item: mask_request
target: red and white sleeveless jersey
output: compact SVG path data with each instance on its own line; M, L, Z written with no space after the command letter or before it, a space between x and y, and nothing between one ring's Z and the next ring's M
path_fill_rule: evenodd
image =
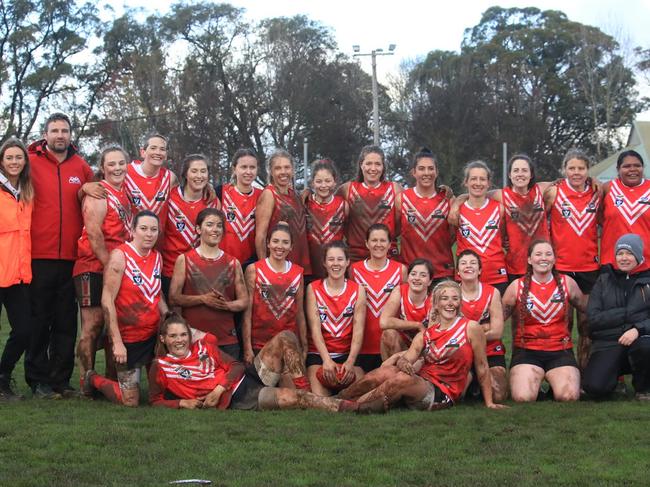
M502 190L502 201L504 206L505 228L509 243L509 249L506 255L506 269L508 274L515 275L521 275L526 272L527 264L527 253L530 243L536 239L548 239L549 235L542 192L536 183L525 195L521 195L508 186Z
M396 220L395 201L396 193L392 182L386 181L382 182L376 187L372 188L364 183L354 181L349 183L347 199L349 207L349 213L347 225L347 241L350 248L350 257L352 261L359 261L368 257L369 253L365 245L366 241L366 233L371 224L382 223L388 226L393 240L391 247L391 255L396 255L397 248L394 242L396 238Z
M513 342L515 347L544 351L557 351L572 348L571 337L567 321L567 310L569 293L566 276L560 275L562 290L558 288L555 278L546 283L539 283L532 277L528 295L524 297L527 311L522 319L520 315ZM517 283L517 303L522 298L525 278L518 278Z
M256 252L255 247L255 211L262 189L253 187L251 193L245 194L240 192L234 184L224 184L222 188L222 208L226 217L224 236L220 246L224 251L238 259L242 264L252 259Z
M478 283L479 289L476 299L467 299L463 296L461 306L461 314L470 321L475 321L481 325L490 323L490 308L492 301L495 297L496 289L492 286L488 284ZM501 340L489 340L486 345L486 352L487 356L505 355L505 347Z
M492 284L507 282L507 275L505 265L505 256L502 245L501 231L500 204L496 201L488 198L482 208L474 209L466 202L460 207L459 226L457 233L457 256L465 249L471 249L479 255L482 263L481 282Z
M224 409L228 407L234 387L243 379L243 373L231 380L228 376L232 368L232 363L224 361L221 357L217 339L208 333L205 337L193 343L187 356L183 357L176 357L170 354L154 359L155 377L155 388L159 393L151 397L152 404L165 402L165 393L170 393L178 399L194 399L205 396L211 392L219 385L226 389L218 401L217 408Z
M99 182L106 189L106 214L101 226L106 249L109 253L123 243L130 239L132 218L130 202L124 190L117 190L105 181ZM75 263L73 271L73 277L88 272L99 273L103 272L103 267L92 250L85 225L78 241L78 258Z
M421 377L437 386L443 392L454 402L459 400L465 388L473 361L473 351L467 335L468 319L459 316L450 327L441 331L438 326L430 326L423 334L424 347L421 355L424 359L424 364L418 373Z
M385 265L381 270L370 269L365 260L353 263L350 268L351 279L365 287L367 308L363 345L360 351L361 354L379 354L382 331L379 324L381 313L393 289L402 283L402 263L388 259Z
M291 187L286 194L279 193L273 185L269 184L267 187L271 192L275 201L269 225L269 231L278 223L282 221L288 224L292 233L293 244L292 249L287 258L290 261L296 263L301 266L304 270L305 275L311 275L311 268L309 254L309 248L307 243L306 220L306 211L302 202L299 197Z
M328 290L325 280L317 280L311 284L315 299L321 325L321 331L328 352L332 354L349 354L352 341L354 312L358 299L359 285L355 282L346 279L343 291L334 297ZM309 353L319 353L310 336L309 347Z
M178 256L193 248L198 244L199 236L196 227L196 220L200 211L207 207L217 207L217 199L209 203L206 197L195 201L188 201L184 199L181 186L172 189L168 202L167 218L165 224L165 238L162 244L161 252L163 259L163 276L172 277L175 262Z
M578 192L571 187L565 179L557 187L556 197L550 212L550 230L552 242L555 250L556 260L555 266L557 270L568 272L578 272L599 270L597 222L596 216L599 208L599 197L589 185L584 191Z
M158 306L161 297L161 278L162 260L160 254L154 250L149 251L147 255L141 256L128 241L117 248L124 253L126 264L119 291L115 300L115 305L121 338L124 343L132 343L145 341L157 333L160 318Z
M332 196L329 201L325 203L321 203L315 200L313 196L310 196L306 204L307 216L307 233L312 271L312 275L321 278L326 277L326 272L323 265L323 260L322 248L331 241L344 239L345 211L345 200L339 196Z
M254 350L259 350L270 340L281 331L287 330L297 333L297 325L296 321L297 309L296 296L300 286L303 275L302 267L287 261L287 269L283 272L276 272L270 265L267 259L255 262L255 290L253 294L252 323L252 346Z
M202 257L195 248L185 253L185 281L181 294L190 295L202 295L214 290L222 294L227 301L232 301L236 299L235 282L238 260L224 252L216 259ZM192 327L216 336L220 345L228 345L237 343L237 339L233 313L225 310L220 310L204 305L182 307L182 314Z
M601 246L601 264L614 264L615 256L615 242L623 235L629 233L638 234L645 243L650 242L650 187L650 181L644 179L638 186L630 187L624 185L618 178L611 181L608 195L603 199L604 213ZM644 262L634 272L650 268L650 244L644 246Z
M167 168L161 167L157 176L149 177L144 175L140 170L141 162L134 161L127 166L127 175L125 179L125 187L133 206L133 212L134 216L140 211L145 210L149 210L158 215L162 225L165 220L165 215L168 201L171 189L171 173Z
M400 246L400 260L406 265L418 258L426 258L434 265L434 278L452 277L454 272L454 264L452 252L452 234L447 221L450 206L448 200L444 195L437 193L430 197L420 196L414 188L408 188L401 193L402 204L400 218L401 235Z
M399 317L401 320L417 322L422 324L426 328L428 324L429 315L431 310L431 296L429 293L424 301L424 302L419 305L415 305L411 300L409 296L409 287L408 283L402 283L400 286L400 313ZM420 330L400 330L400 334L404 338L406 342L410 344L412 340L419 331Z

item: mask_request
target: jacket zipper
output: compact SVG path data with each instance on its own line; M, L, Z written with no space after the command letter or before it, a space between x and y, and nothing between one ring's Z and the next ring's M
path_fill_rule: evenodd
M62 198L62 188L60 167L60 163L57 163L57 172L59 192L59 210L60 214L59 225L59 234L58 255L58 259L61 259L62 235L62 227L63 223L62 221L63 217Z

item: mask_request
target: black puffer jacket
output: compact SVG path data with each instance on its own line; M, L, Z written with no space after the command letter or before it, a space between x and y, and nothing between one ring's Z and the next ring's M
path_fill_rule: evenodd
M650 271L630 275L615 269L611 265L603 266L602 271L590 294L587 310L589 336L593 340L617 341L623 333L634 327L639 330L640 335L650 334Z

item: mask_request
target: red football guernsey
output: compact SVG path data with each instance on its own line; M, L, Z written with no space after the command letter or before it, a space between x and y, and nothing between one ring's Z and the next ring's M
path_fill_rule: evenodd
M141 162L134 161L127 166L127 175L125 181L125 185L126 191L132 202L134 215L143 210L150 210L160 217L161 226L164 224L167 205L171 189L171 173L167 168L161 167L157 176L149 177L144 175L141 170Z
M333 240L344 240L345 209L345 200L339 196L332 196L328 202L324 203L317 202L312 194L308 199L306 206L307 214L307 233L309 248L312 271L312 275L321 278L326 277L326 272L323 265L323 258L322 247Z
M467 336L468 319L460 317L447 329L441 330L435 325L426 329L423 335L424 346L422 354L425 363L417 374L435 385L454 402L459 400L465 388L468 378L468 374L473 362L473 350Z
M611 181L608 195L603 199L604 215L601 244L601 263L606 264L614 264L615 258L615 242L623 235L629 233L638 234L645 243L644 248L644 261L635 271L650 269L650 211L650 181L644 179L638 186L630 187L624 185L618 178Z
M117 248L124 253L126 264L119 291L115 300L115 306L117 314L117 320L123 343L132 343L145 341L157 333L160 319L160 313L158 308L161 292L161 276L162 260L160 254L154 250L149 251L146 256L141 256L128 241Z
M478 282L479 290L476 299L467 299L463 296L461 306L461 314L469 320L474 321L482 325L490 323L490 307L497 291L494 287ZM505 346L501 340L491 340L486 343L486 356L494 356L505 355Z
M288 260L301 266L304 270L304 275L308 275L312 274L310 262L306 231L306 211L302 202L299 197L291 187L286 194L279 193L273 185L269 184L267 187L271 192L275 201L272 215L269 224L269 231L278 223L282 221L288 224L292 233L292 238L293 242L292 249L288 256Z
M526 301L527 312L524 317L520 317L513 342L515 347L545 351L558 351L572 348L571 338L567 323L568 289L566 276L562 275L561 280L564 298L553 277L548 283L539 283L533 277L531 281L530 288ZM517 295L518 303L523 292L524 278L518 278Z
M205 396L211 392L219 385L227 389L222 394L216 407L220 409L225 409L229 406L232 394L243 378L243 373L231 380L228 376L231 371L232 364L222 360L217 339L208 333L205 337L193 343L187 356L178 358L171 354L156 358L153 362L150 374L154 379L150 385L150 404L178 408L181 399L194 399ZM165 399L165 393L170 393L178 399Z
M358 298L359 285L355 282L346 279L343 291L337 295L333 295L329 292L325 280L317 280L311 284L315 299L321 325L321 332L329 354L349 354L352 342L354 311ZM309 345L309 353L319 353L310 336Z
M475 209L466 202L460 207L459 226L457 233L457 256L465 249L471 249L479 255L482 263L481 282L492 284L507 282L507 274L505 264L505 256L502 245L501 231L500 206L499 202L488 198L481 208Z
M131 223L131 207L130 202L124 190L117 190L105 181L99 182L106 189L106 214L101 226L106 249L109 253L123 243L130 239ZM103 272L103 267L92 250L85 225L78 243L78 256L73 269L73 277L88 272L99 273Z
M350 248L350 257L352 261L359 261L368 257L370 253L366 247L366 232L373 223L382 223L388 226L393 240L391 247L391 255L396 255L397 249L395 244L396 232L395 190L392 182L384 181L376 187L370 187L364 183L354 181L349 184L347 199L349 207L349 213L347 225L347 241Z
M402 320L417 322L422 323L426 328L428 325L428 320L431 309L431 295L428 294L424 302L419 305L415 305L411 300L409 296L409 286L407 282L400 285L400 314L399 318ZM399 330L400 334L409 345L420 330Z
M187 201L183 195L182 188L179 186L171 190L168 202L168 208L164 231L165 237L162 243L161 250L163 261L163 276L172 277L175 262L178 256L190 250L198 244L199 236L196 227L196 220L199 212L207 207L217 207L217 199L209 203L206 197L195 201Z
M255 254L255 209L262 190L253 186L251 193L245 194L240 192L234 184L224 184L222 188L222 208L226 217L224 236L220 246L224 251L238 259L242 264L250 260Z
M505 227L509 243L509 249L506 255L506 269L508 274L515 275L524 275L527 267L527 253L530 243L536 239L548 239L549 235L542 192L536 183L524 196L509 187L502 189L502 200L505 212Z
M578 272L599 270L597 220L596 216L599 208L599 197L589 185L584 191L578 192L571 187L565 179L557 187L556 197L550 210L550 223L551 237L556 257L556 269L567 272Z
M221 255L215 259L206 258L200 255L197 249L193 249L185 253L185 281L181 294L190 295L202 295L214 290L220 292L226 300L231 301L236 299L235 280L238 260L222 251ZM216 309L203 305L183 307L182 314L192 327L216 336L220 345L228 345L237 343L237 339L233 313L228 311Z
M270 340L281 331L287 330L297 333L297 325L296 321L297 309L296 297L303 275L302 267L291 262L286 261L286 271L277 273L270 265L267 259L255 262L255 290L253 294L252 321L252 346L254 350L259 350Z
M363 344L360 353L365 354L379 354L382 331L379 324L381 313L393 289L402 283L402 263L388 259L385 265L381 270L374 270L369 268L366 260L353 263L350 268L350 273L352 280L365 287L366 295L367 309Z
M453 238L447 219L450 207L448 199L438 192L430 197L419 196L415 188L409 188L400 193L402 201L400 219L401 234L400 245L400 260L406 265L418 258L427 258L434 266L434 278L452 277L454 272L454 264L452 252Z

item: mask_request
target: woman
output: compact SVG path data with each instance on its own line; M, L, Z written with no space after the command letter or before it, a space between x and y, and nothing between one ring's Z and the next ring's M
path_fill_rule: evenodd
M639 272L643 259L644 243L638 235L627 234L620 237L616 243L615 264L604 266L590 297L587 310L589 334L592 340L591 351L587 365L584 371L583 388L590 395L597 398L606 397L615 390L620 375L632 372L632 382L638 400L650 400L650 278L647 272Z
M634 233L638 235L645 241L650 241L650 212L647 211L650 206L650 181L644 178L644 161L638 152L632 150L622 151L617 160L618 177L614 180L607 183L603 186L604 195L602 207L602 231L601 248L602 264L614 265L615 243L623 234ZM644 259L640 266L639 271L650 268L650 245L644 249Z
M461 312L463 316L482 325L486 336L486 354L491 377L493 399L497 402L503 402L507 397L507 386L505 352L505 347L501 339L503 334L504 323L501 301L501 296L498 290L488 284L481 283L479 279L481 272L481 258L471 250L464 250L458 257L458 274L461 280L462 301L461 306Z
M503 298L504 315L507 319L516 308L518 315L518 323L514 331L513 350L510 373L510 389L513 400L520 402L536 401L542 380L546 379L553 391L554 399L558 401L575 401L579 399L580 387L580 374L573 354L571 336L568 323L569 303L583 312L586 306L586 299L575 282L571 277L561 275L554 269L555 255L552 245L548 241L538 240L531 244L528 251L528 266L526 274L510 284Z
M407 268L403 264L387 258L391 242L391 235L387 226L376 222L367 229L366 244L370 257L364 260L353 263L350 269L350 278L365 288L367 305L363 344L361 348L357 363L366 373L380 366L382 362L381 347L381 341L382 331L380 325L380 317L393 289L400 286L406 279Z
M293 188L294 166L293 161L289 153L284 150L276 150L268 159L267 169L269 177L269 183L260 196L255 212L256 229L255 234L255 244L258 258L262 260L268 255L266 246L269 229L282 222L288 225L292 234L293 243L288 259L303 268L305 275L311 275L311 268L306 234L306 212L303 202Z
M126 193L124 185L129 157L123 149L117 146L111 146L102 151L100 158L100 183L106 193L106 198L102 199L87 197L83 200L82 207L84 226L78 244L78 256L73 269L73 276L77 298L81 311L81 334L77 348L80 372L80 381L83 390L83 380L86 370L95 369L96 344L104 325L104 316L101 306L103 282L103 272L112 251L130 239L131 229L131 205ZM110 355L106 353L107 363L107 374L114 370Z
M358 160L358 173L355 181L347 182L340 187L337 193L342 196L348 203L350 210L346 229L347 241L350 247L350 254L352 262L361 261L369 256L368 250L366 246L366 236L368 228L375 223L381 223L386 225L391 235L396 238L396 222L397 216L395 208L396 197L401 191L401 186L397 183L385 180L386 170L384 151L378 146L370 145L365 147L361 150ZM397 254L397 246L393 240L390 251L393 256Z
M450 212L449 223L457 228L456 238L457 242L457 255L467 249L472 250L480 256L482 264L481 282L491 285L498 289L500 293L504 292L508 282L504 253L502 244L503 222L504 208L495 200L488 197L488 190L491 184L492 172L483 161L475 161L467 164L464 170L464 184L468 191L468 199L460 204L461 199L454 203L457 209Z
M176 261L170 287L170 304L181 307L183 316L193 328L213 335L217 338L220 349L235 359L239 359L241 353L235 328L234 313L243 311L248 303L248 296L240 263L236 258L225 253L219 246L224 233L225 215L215 208L206 208L200 211L196 219L196 227L200 240L198 246L179 256Z
M242 148L235 152L232 163L232 184L225 184L216 188L216 193L226 217L224 236L220 246L226 253L238 259L244 269L252 262L256 260L255 241L255 210L262 190L253 186L258 174L258 161L256 151Z
M485 335L480 325L463 317L460 313L461 291L458 283L449 280L440 282L433 290L431 318L427 329L417 334L407 352L400 357L395 366L384 366L368 374L364 378L340 393L338 397L357 400L360 407L382 401L387 409L403 400L409 408L429 411L451 407L458 402L467 384L469 372L473 362L480 383L486 408L500 409L506 406L493 403L491 381L485 351ZM421 358L425 360L422 368L416 373L413 364Z
M307 234L313 278L324 278L327 274L323 264L323 247L330 242L344 239L344 228L349 210L348 205L342 197L334 194L337 183L337 171L332 161L324 159L315 162L312 166L310 184L311 194L307 198L306 204L307 216Z
M409 264L407 272L407 282L393 289L380 317L380 327L382 331L381 340L381 354L384 361L395 354L407 350L416 334L425 330L427 326L431 307L430 291L434 273L432 263L425 259L416 259Z
M16 364L29 346L31 336L30 329L30 306L28 286L32 279L31 266L31 242L30 229L34 195L31 180L28 153L22 141L12 136L0 148L0 306L4 305L11 328L0 361L0 400L15 400L23 398L12 389L12 374Z
M167 312L167 306L162 296L161 283L162 258L154 248L159 234L159 219L152 211L144 210L135 216L133 224L133 240L119 246L111 252L105 269L101 304L105 311L115 361L117 368L117 383L98 374L91 368L86 370L84 378L83 393L90 397L96 389L112 402L136 408L139 403L139 384L141 368L149 365L153 357L157 329L162 315Z
M249 296L249 302L244 314L242 331L243 339L243 356L246 364L252 364L261 349L278 334L284 331L289 331L298 335L303 359L307 349L307 335L304 311L304 288L302 267L286 259L292 250L293 233L287 224L276 224L268 234L268 257L252 264L246 269L245 280Z
M163 260L162 289L165 296L169 296L169 287L176 260L180 255L195 247L198 240L196 218L200 211L207 207L216 208L220 206L218 200L214 198L209 188L209 163L206 156L199 154L193 154L186 156L182 163L181 176L181 185L171 190L168 203L168 210L165 222L165 237L161 247L161 253Z
M334 391L348 386L363 375L363 370L355 364L363 339L366 311L366 295L363 287L345 277L350 263L347 246L340 239L326 244L323 250L323 265L327 273L327 278L313 282L307 287L306 307L311 339L309 345L306 363L312 392L322 396L329 396Z
M161 325L159 338L161 351L149 370L149 400L152 405L171 408L202 409L270 410L277 409L318 409L333 412L358 410L358 405L350 401L317 396L302 389L280 388L266 385L255 371L236 362L227 361L221 354L214 336L190 328L185 320L170 312ZM277 372L287 368L304 374L304 364L288 364L284 361L296 356L298 351L290 341L281 348L264 347L260 352L266 362L275 364Z
M590 158L580 150L572 149L567 152L563 161L563 169L566 177L559 184L549 186L544 193L544 199L547 212L550 216L550 229L551 241L557 253L556 269L561 273L568 275L575 280L583 294L588 297L599 275L598 236L598 221L597 216L601 206L602 194L594 189L589 182L588 172L590 165ZM580 335L577 354L580 367L583 371L589 354L586 314L578 312L578 328Z
M400 235L400 261L406 265L418 258L425 258L433 264L433 272L432 277L435 282L452 277L454 270L454 260L452 254L452 248L454 237L447 220L450 208L449 199L453 195L445 188L438 187L438 173L437 162L433 154L428 149L423 149L415 155L411 173L415 181L415 187L407 189L397 195L396 200L397 213L399 217Z

